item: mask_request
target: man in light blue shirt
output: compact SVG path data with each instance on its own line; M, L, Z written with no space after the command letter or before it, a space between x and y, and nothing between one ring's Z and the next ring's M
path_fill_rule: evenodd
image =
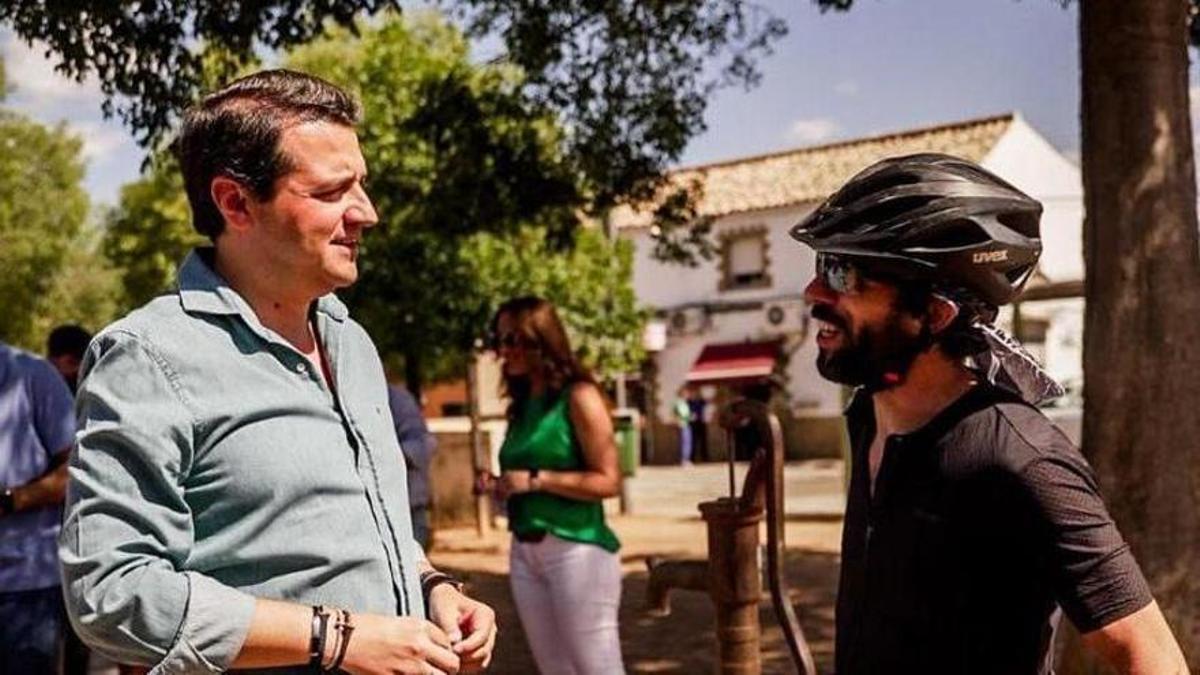
M31 673L54 672L62 628L61 593L55 542L58 534L67 477L67 459L76 429L71 397L66 384L49 362L0 342L0 673Z
M60 548L69 612L84 641L120 662L153 665L153 673L204 673L230 670L444 673L475 671L488 663L496 635L493 610L461 594L459 584L433 570L413 538L405 488L405 464L393 430L383 370L373 344L332 292L356 281L359 240L378 218L363 188L366 169L354 129L358 106L346 93L319 79L288 71L266 71L235 81L188 111L175 146L197 229L212 239L213 247L192 252L180 270L177 292L161 296L100 333L88 350L78 395L79 433Z

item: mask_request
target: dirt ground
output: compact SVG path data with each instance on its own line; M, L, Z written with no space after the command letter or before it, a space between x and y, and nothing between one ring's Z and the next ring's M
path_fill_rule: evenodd
M706 594L689 591L673 591L671 615L653 618L644 611L647 576L645 560L648 556L703 558L706 551L705 526L698 516L639 515L614 517L609 521L623 542L621 554L624 576L620 616L623 656L629 673L676 673L689 675L713 672L716 656L713 609ZM786 527L786 576L792 601L822 674L832 671L833 619L841 520L835 516L790 517ZM537 672L524 638L507 583L508 534L498 530L481 539L473 529L438 531L431 557L433 563L467 579L470 593L496 608L501 634L491 672L501 674L532 675ZM764 595L761 607L763 673L794 673L768 596Z

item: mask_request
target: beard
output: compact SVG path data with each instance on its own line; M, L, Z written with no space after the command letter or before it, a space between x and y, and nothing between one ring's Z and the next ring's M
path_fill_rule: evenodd
M933 343L927 324L923 321L920 332L914 334L904 326L899 310L893 309L881 324L861 326L857 331L851 329L850 324L827 305L816 305L812 311L812 317L831 323L840 330L843 344L836 349L819 351L816 366L824 379L854 387L862 386L869 391L877 391L890 388L902 382L917 356L927 350Z

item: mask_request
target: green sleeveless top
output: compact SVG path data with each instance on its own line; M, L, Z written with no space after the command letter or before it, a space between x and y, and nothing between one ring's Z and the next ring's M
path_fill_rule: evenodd
M551 400L544 396L531 398L518 418L511 422L499 455L501 470L536 468L554 471L577 471L585 469L585 463L568 414L568 396L565 392ZM530 492L509 497L507 506L510 529L516 533L527 534L545 531L565 540L594 544L615 553L621 545L606 523L602 503L598 501L581 501L544 492Z

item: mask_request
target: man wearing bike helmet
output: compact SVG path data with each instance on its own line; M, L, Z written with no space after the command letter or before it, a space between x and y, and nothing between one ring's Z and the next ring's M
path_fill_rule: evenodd
M1077 449L1035 406L1062 391L1021 347L993 326L998 307L1014 300L1035 268L1041 249L1039 234L1040 203L975 164L946 155L922 154L884 160L861 172L791 230L792 236L817 251L817 275L804 292L817 323L818 369L825 378L858 388L847 413L853 460L842 546L842 565L837 606L836 673L1052 673L1053 639L1061 608L1092 646L1123 672L1186 673L1185 661L1132 555L1101 500L1092 471Z

